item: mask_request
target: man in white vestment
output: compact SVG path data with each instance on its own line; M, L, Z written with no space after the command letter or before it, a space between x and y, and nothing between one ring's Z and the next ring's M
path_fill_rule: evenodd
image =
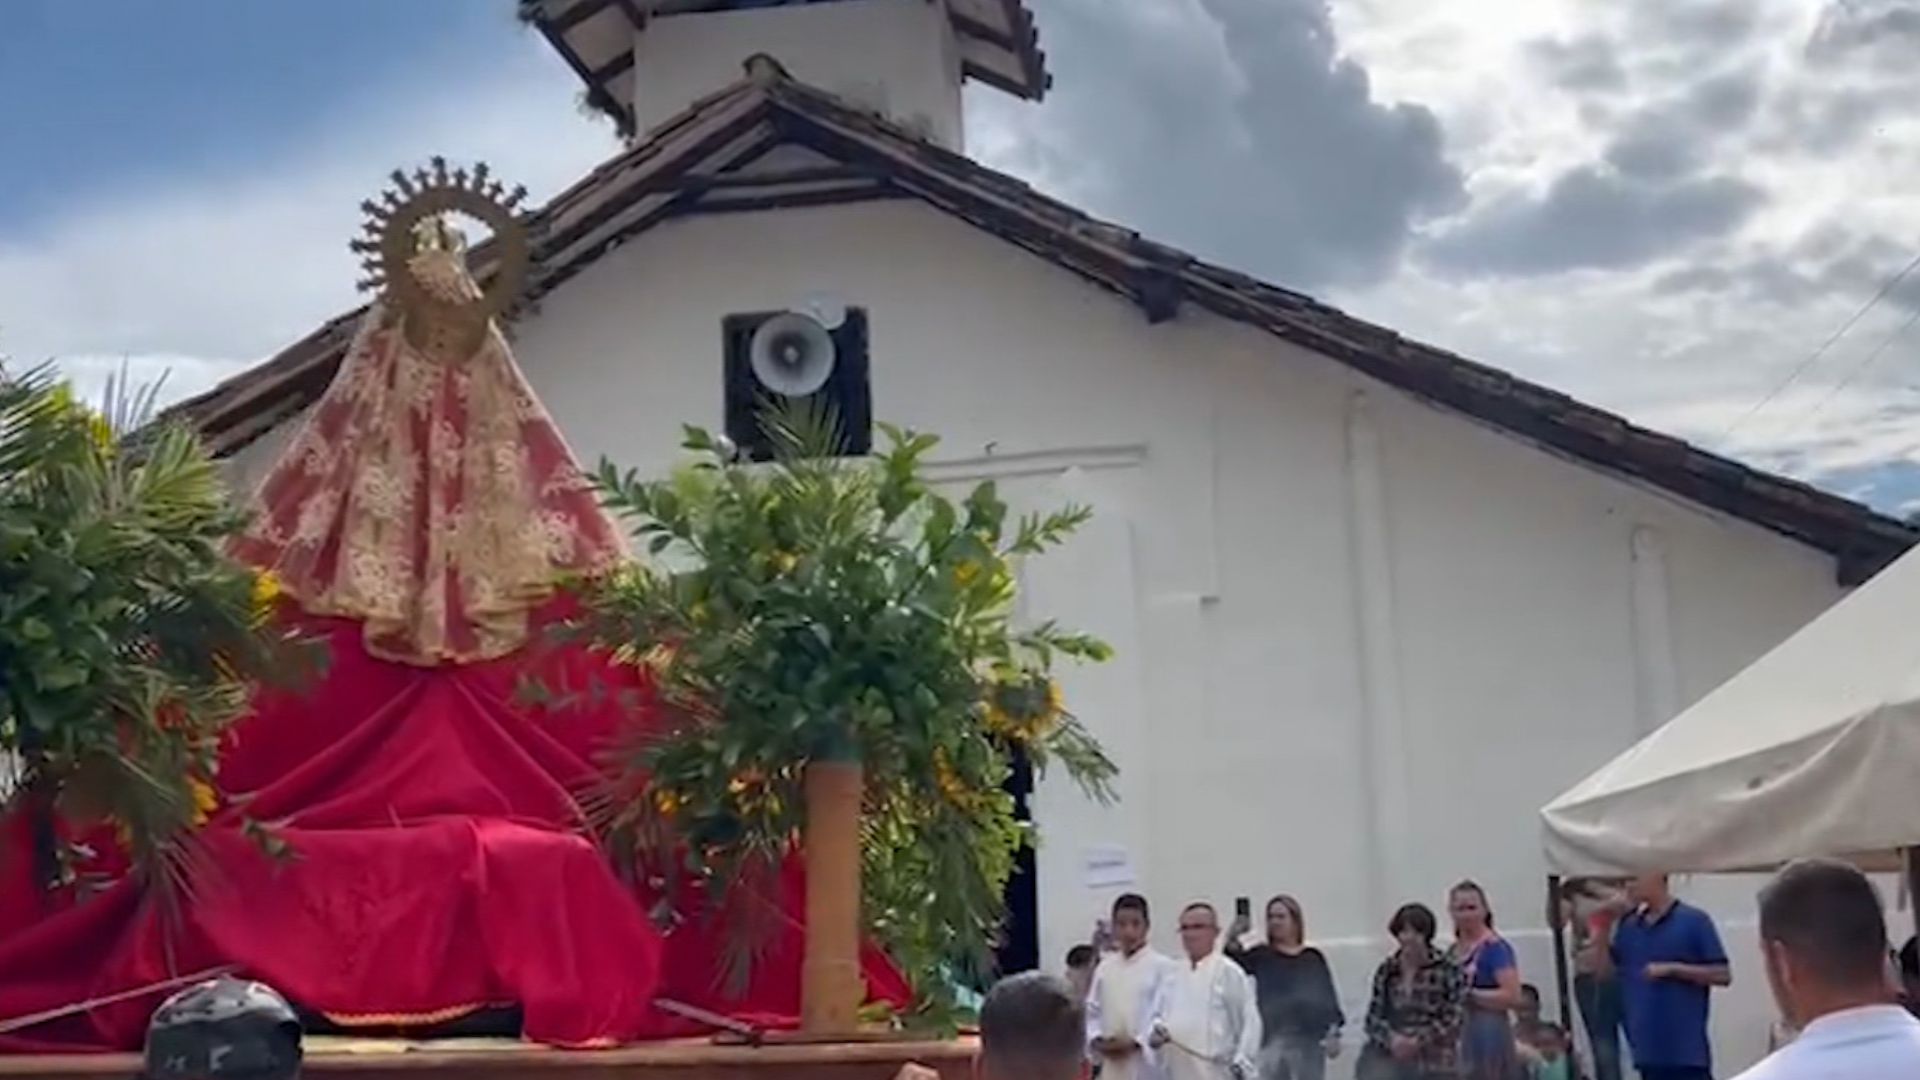
M1253 1080L1262 1039L1261 1022L1251 981L1242 968L1217 950L1220 929L1216 910L1204 902L1191 904L1181 913L1179 927L1185 959L1161 995L1149 1040L1160 1056L1170 1080Z
M1809 860L1788 865L1759 895L1759 932L1770 986L1786 1024L1797 1033L1793 1040L1743 1075L1739 1080L1913 1080L1920 1077L1920 1022L1899 1005L1887 976L1885 911L1871 882L1854 865L1828 860Z
M1114 902L1111 927L1116 950L1104 956L1096 967L1087 1000L1087 1029L1090 1058L1099 1066L1101 1080L1167 1080L1157 1055L1147 1043L1161 996L1176 969L1176 962L1148 946L1150 923L1147 901L1141 896L1127 893Z

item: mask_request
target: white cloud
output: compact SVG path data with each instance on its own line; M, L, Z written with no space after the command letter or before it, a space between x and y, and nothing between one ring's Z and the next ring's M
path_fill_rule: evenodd
M1896 335L1912 308L1885 303L1754 416L1746 416L1920 247L1920 204L1912 199L1912 178L1920 168L1920 67L1835 55L1836 42L1885 50L1862 26L1920 24L1920 0L1628 0L1600 5L1561 0L1472 0L1340 0L1335 6L1343 39L1386 96L1412 95L1441 117L1451 154L1467 169L1475 206L1428 231L1439 236L1470 222L1490 233L1577 176L1609 177L1631 165L1671 166L1669 181L1751 184L1766 200L1718 235L1674 229L1664 245L1587 228L1587 241L1611 241L1620 266L1555 252L1555 246L1579 241L1536 212L1525 235L1532 275L1477 282L1444 267L1409 266L1376 287L1339 297L1358 312L1754 462L1900 505L1913 497L1903 482L1875 491L1873 469L1897 478L1920 460L1920 394L1912 377L1920 351L1920 327Z
M228 176L202 174L138 186L74 206L18 238L0 237L0 353L22 366L51 359L90 393L124 363L137 384L167 375L166 399L202 390L302 337L325 319L354 305L358 267L346 244L359 228L358 202L378 192L391 168L417 165L437 152L453 160L487 160L497 174L545 197L619 149L609 125L578 112L576 81L564 66L531 39L523 53L498 66L429 78L391 91L390 108L334 118L302 143L301 150Z

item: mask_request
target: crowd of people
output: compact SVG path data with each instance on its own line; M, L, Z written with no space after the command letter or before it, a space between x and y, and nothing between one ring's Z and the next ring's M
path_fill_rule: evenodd
M1115 901L1104 957L1092 945L1078 946L1067 957L1069 981L1087 1003L1089 1055L1105 1080L1323 1080L1329 1060L1341 1054L1346 1019L1327 959L1307 941L1305 912L1292 896L1276 896L1266 905L1264 940L1247 946L1252 914L1239 910L1222 944L1217 910L1207 902L1190 903L1179 915L1183 962L1163 956L1149 945L1150 919L1145 898L1129 894ZM1538 992L1522 983L1515 950L1497 933L1485 890L1469 880L1451 890L1448 907L1454 937L1448 948L1437 947L1438 919L1424 904L1408 903L1387 924L1396 947L1373 973L1358 1073L1370 1080L1437 1076L1513 1080L1572 1080L1567 1033L1540 1017Z
M1641 1080L1711 1080L1713 1067L1709 1022L1711 993L1731 983L1730 965L1712 917L1676 896L1664 874L1621 882L1581 881L1570 884L1555 903L1572 928L1576 970L1574 991L1591 1058L1576 1062L1572 1033L1542 1017L1539 992L1522 980L1516 949L1498 932L1486 891L1467 880L1448 893L1451 941L1439 945L1439 918L1423 903L1404 904L1386 924L1394 946L1373 973L1355 1075L1367 1080L1621 1080L1623 1036ZM1303 907L1291 896L1276 896L1266 905L1264 939L1248 946L1251 914L1242 903L1223 938L1218 909L1203 900L1189 904L1178 915L1179 959L1153 949L1148 902L1131 893L1116 900L1102 940L1072 949L1061 985L1085 1009L1084 1064L1103 1080L1324 1080L1329 1060L1341 1054L1346 1019L1328 960L1308 942ZM1816 1060L1853 1033L1873 1032L1880 1050L1920 1078L1920 1024L1901 1007L1903 993L1889 958L1884 914L1871 882L1850 865L1815 861L1789 867L1761 894L1761 930L1770 983L1792 1038L1754 1080L1823 1076L1893 1077L1896 1072L1833 1072L1794 1064ZM1914 968L1920 969L1920 945L1909 943ZM1907 990L1920 989L1920 970L1914 970Z
M1217 954L1218 920L1209 904L1192 903L1181 914L1184 963L1158 957L1148 944L1148 905L1135 895L1114 904L1113 951L1090 966L1094 947L1075 950L1068 979L1033 972L1004 980L987 995L981 1013L976 1080L1087 1080L1091 1076L1255 1077L1313 1075L1336 1050L1341 1019L1324 959L1305 944L1299 904L1280 896L1269 905L1265 945ZM1793 1037L1738 1080L1909 1080L1920 1075L1920 1023L1900 1001L1920 984L1920 941L1910 941L1890 970L1886 916L1877 890L1857 867L1827 859L1788 865L1758 895L1759 931L1769 989ZM1498 950L1483 891L1464 882L1450 897L1457 940L1445 951L1434 946L1435 917L1424 905L1406 904L1389 923L1397 945L1377 971L1367 1021L1367 1048L1392 1077L1459 1077L1511 1056L1492 1047L1495 1030L1537 1024L1538 996L1506 972L1511 950ZM1619 980L1622 1015L1642 1078L1709 1074L1710 1066L1660 1064L1641 1055L1696 1057L1704 1052L1691 1030L1699 994L1729 981L1712 920L1673 897L1663 878L1642 878L1630 885L1626 902L1596 895L1584 944L1605 943L1602 960L1583 974ZM934 1071L909 1065L897 1080L940 1080ZM1237 981L1222 974L1228 956L1247 973ZM1672 1027L1647 1033L1648 1008ZM1474 1019L1473 1009L1518 1017L1507 1021ZM1639 964L1643 991L1624 969Z
M1248 917L1238 911L1224 950L1216 909L1203 901L1187 905L1178 921L1183 959L1169 959L1151 949L1148 904L1131 894L1113 905L1113 950L1075 949L1067 978L1032 972L1001 980L980 1006L976 1080L1198 1080L1319 1077L1339 1048L1343 1017L1326 960L1308 944L1299 903L1282 895L1268 904L1266 941L1240 948ZM1850 863L1810 859L1783 869L1758 895L1759 934L1768 984L1790 1038L1739 1080L1913 1080L1920 1075L1920 1022L1911 1013L1920 984L1920 940L1890 958L1885 910L1871 881ZM1388 923L1395 945L1374 974L1360 1080L1455 1080L1528 1070L1559 1080L1571 1076L1564 1032L1539 1020L1539 996L1519 980L1512 948L1499 938L1483 890L1465 881L1449 895L1455 939L1446 950L1435 946L1436 917L1425 905L1405 904ZM1705 994L1730 979L1711 918L1673 897L1663 878L1633 882L1626 903L1602 902L1588 924L1606 956L1584 974L1619 980L1626 1030L1642 1080L1708 1076ZM300 1021L286 1000L265 986L225 976L180 992L157 1009L149 1027L143 1076L149 1080L298 1080L303 1056ZM895 1080L942 1080L937 1070L909 1063Z

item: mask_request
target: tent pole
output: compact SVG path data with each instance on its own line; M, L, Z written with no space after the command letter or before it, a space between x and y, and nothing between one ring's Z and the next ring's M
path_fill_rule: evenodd
M1557 875L1549 875L1548 880L1547 914L1552 934L1558 1011L1562 1029L1570 1033L1573 1029L1573 1016L1567 956L1566 930L1562 902L1562 879Z
M1903 855L1907 900L1915 928L1916 936L1920 936L1920 846L1905 848Z

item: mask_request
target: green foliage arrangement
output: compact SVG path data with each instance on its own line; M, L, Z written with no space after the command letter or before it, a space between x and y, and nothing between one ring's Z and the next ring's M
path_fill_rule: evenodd
M184 880L182 838L216 808L216 752L221 735L244 710L253 684L285 682L311 670L313 654L299 638L270 621L275 584L227 557L223 546L242 524L215 464L188 429L168 422L142 426L152 395L111 394L107 414L86 407L43 368L12 375L0 367L0 747L19 770L0 810L25 802L39 817L39 870L49 886L71 882L76 853L56 838L53 816L65 817L75 835L104 824L113 827L137 871L164 885Z
M1092 798L1109 800L1116 767L1064 705L1051 671L1057 657L1103 662L1111 652L1100 640L1049 624L1015 627L1013 560L1035 557L1063 542L1090 514L1084 507L1014 520L992 484L981 484L958 506L932 489L922 473L936 438L882 426L887 445L866 459L834 458L837 425L826 412L786 408L765 420L778 452L770 464L744 463L709 432L689 427L684 445L697 459L667 480L646 481L602 463L599 478L608 506L633 523L650 560L602 584L589 598L584 631L622 658L651 667L670 717L662 730L623 750L610 830L666 876L689 873L709 885L735 923L734 973L743 974L757 940L749 905L724 903L735 884L762 887L794 848L805 824L802 774L809 762L860 762L865 775L863 897L865 924L915 982L921 1017L951 1017L954 979L987 971L1016 852L1031 839L1003 788L1016 750L1042 768L1058 762Z

